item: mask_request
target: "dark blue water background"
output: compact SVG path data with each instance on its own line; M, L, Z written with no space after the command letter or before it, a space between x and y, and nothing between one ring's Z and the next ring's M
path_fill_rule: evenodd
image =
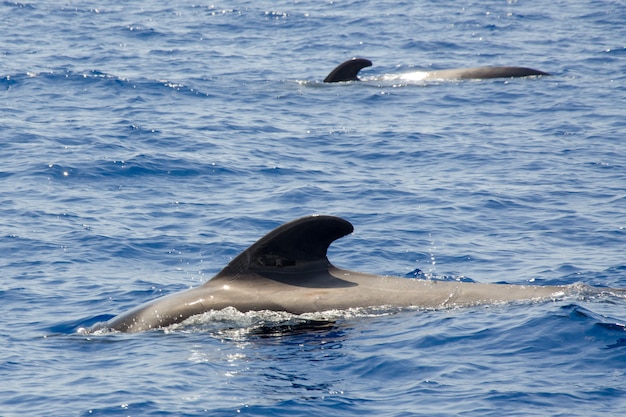
M442 311L410 311L374 314L338 311L335 322L311 321L282 314L215 312L186 327L136 334L84 335L77 330L155 297L202 284L260 236L284 222L311 213L337 214L353 222L356 232L332 245L329 256L336 265L354 270L411 277L417 269L434 278L498 282L626 287L626 7L620 1L425 1L231 2L163 1L121 2L103 1L0 3L0 381L0 416L90 416L225 415L443 416L622 415L626 412L626 300L609 295ZM425 70L479 65L521 65L549 71L552 77L475 81L413 81L393 76ZM337 63L354 56L370 58L375 65L361 72L365 82L331 85L320 82Z

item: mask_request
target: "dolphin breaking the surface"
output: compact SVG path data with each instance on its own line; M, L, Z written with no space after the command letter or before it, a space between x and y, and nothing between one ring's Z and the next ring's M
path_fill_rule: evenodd
M444 70L424 71L419 80L435 80L440 79L444 80L465 79L479 79L502 78L537 76L541 75L546 76L551 74L545 72L525 67L497 66L486 66L482 67L449 69ZM358 74L361 69L372 65L371 60L360 58L353 58L340 64L331 71L324 80L325 83L329 83L351 81L359 81Z
M338 217L323 215L317 215L300 218L282 225L267 234L235 258L220 272L201 286L155 299L119 315L104 323L96 325L94 329L106 328L123 332L136 332L165 327L183 321L192 316L215 310L233 307L241 312L269 310L301 314L361 307L414 307L436 309L479 305L520 300L548 300L564 296L572 286L545 286L454 282L375 275L336 268L327 258L327 249L332 242L352 232L354 227L347 221ZM605 291L626 291L604 288Z

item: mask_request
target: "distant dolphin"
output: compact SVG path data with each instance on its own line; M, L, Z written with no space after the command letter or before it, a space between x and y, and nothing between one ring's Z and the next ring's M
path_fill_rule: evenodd
M464 68L430 71L424 71L425 75L422 79L443 79L447 80L456 79L478 79L501 78L549 75L548 73L530 68L522 67L496 66L485 66L487 67ZM342 63L330 72L323 82L328 83L350 81L355 81L359 80L357 75L362 68L372 66L372 61L360 58L353 58Z
M359 307L400 307L443 308L477 305L518 300L550 299L564 295L570 286L540 286L452 282L373 275L341 269L332 265L326 256L329 245L335 240L352 232L354 227L347 221L337 217L319 215L304 217L280 226L263 237L231 261L222 271L201 286L150 301L95 327L112 329L124 332L137 332L167 326L208 311L233 307L242 312L265 310L283 311L298 314ZM610 291L626 291L606 289Z

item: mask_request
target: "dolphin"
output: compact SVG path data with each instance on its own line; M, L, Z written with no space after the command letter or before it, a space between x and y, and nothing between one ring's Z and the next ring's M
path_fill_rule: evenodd
M233 307L242 312L266 310L281 311L298 314L363 307L413 307L437 309L479 305L520 300L547 300L562 297L573 286L545 286L454 282L376 275L346 270L334 266L327 258L327 249L332 242L352 232L354 226L342 218L325 215L314 215L288 222L270 232L236 257L220 272L201 286L152 300L95 326L93 330L105 328L125 332L135 332L164 327L181 322L190 317L210 311Z
M445 80L462 79L479 79L502 78L550 75L549 73L525 67L497 66L484 66L486 67L463 68L431 71L427 71L422 79L425 80L441 79ZM340 64L328 74L328 76L323 81L327 83L351 81L359 81L358 74L361 69L372 65L372 61L361 58L353 58Z

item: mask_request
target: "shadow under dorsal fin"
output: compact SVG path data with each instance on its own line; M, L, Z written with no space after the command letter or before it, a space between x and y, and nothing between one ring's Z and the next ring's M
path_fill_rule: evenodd
M329 245L337 239L353 232L353 227L351 223L338 217L323 215L305 217L283 224L267 234L231 261L226 267L207 283L223 277L231 277L241 275L249 272L276 271L305 264L320 262L326 267L331 265L326 256Z

